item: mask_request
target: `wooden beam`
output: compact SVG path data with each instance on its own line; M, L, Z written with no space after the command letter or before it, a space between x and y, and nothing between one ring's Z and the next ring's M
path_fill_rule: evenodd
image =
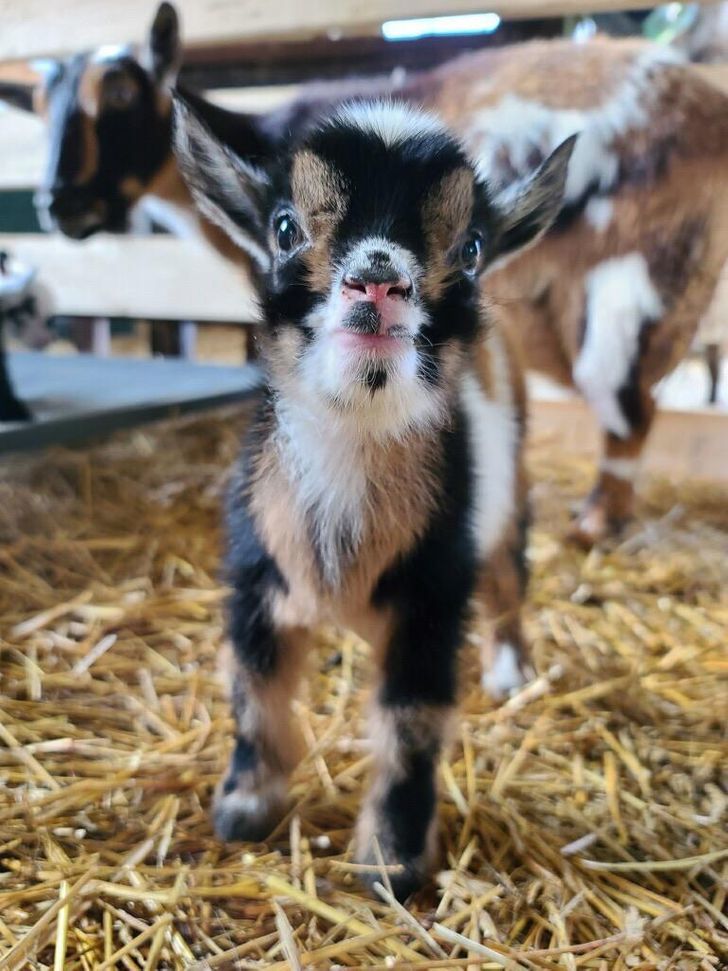
M37 116L10 108L0 103L0 143L3 147L0 153L0 190L29 189L39 185L42 177L47 148L44 122Z
M183 35L190 46L236 43L246 38L305 37L336 31L353 34L376 29L385 20L443 14L442 0L324 0L308 3L290 0L176 0L182 19ZM147 0L102 3L97 0L68 0L50 5L46 0L0 0L0 59L64 54L101 45L143 40L153 10ZM505 18L518 19L635 9L639 5L637 0L493 0L485 5ZM449 10L454 13L481 12L484 6L483 0L457 0Z
M98 236L80 244L58 236L29 234L0 234L0 249L7 249L26 262L38 268L39 279L51 292L54 313L94 317L121 317L208 321L251 322L259 317L251 289L244 274L219 256L204 241L182 240L166 236L136 237Z

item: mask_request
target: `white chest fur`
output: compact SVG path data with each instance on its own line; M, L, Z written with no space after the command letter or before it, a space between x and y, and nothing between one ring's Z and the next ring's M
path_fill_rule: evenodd
M279 446L284 452L285 463L302 518L313 532L311 538L318 551L325 580L332 587L340 579L343 550L354 551L361 541L364 529L368 480L368 473L365 444L354 423L325 414L316 415L301 409L281 405L278 410L279 424Z

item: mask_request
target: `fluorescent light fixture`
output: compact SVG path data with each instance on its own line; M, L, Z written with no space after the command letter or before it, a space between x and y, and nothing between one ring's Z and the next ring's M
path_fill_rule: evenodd
M502 22L500 16L494 12L445 16L386 21L382 25L382 33L386 40L399 40L414 39L429 36L442 36L464 34L494 33Z

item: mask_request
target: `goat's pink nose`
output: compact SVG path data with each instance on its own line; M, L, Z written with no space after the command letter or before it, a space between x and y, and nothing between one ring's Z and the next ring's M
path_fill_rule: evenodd
M405 299L410 295L412 288L412 282L407 276L383 282L370 282L355 276L347 275L343 281L344 296L351 300L365 301L380 304L389 299Z

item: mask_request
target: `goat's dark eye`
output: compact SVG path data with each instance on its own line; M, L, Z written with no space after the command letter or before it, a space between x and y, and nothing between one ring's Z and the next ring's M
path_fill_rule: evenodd
M463 245L460 252L460 260L463 270L467 273L471 274L476 272L480 265L483 249L483 241L481 236L477 233L470 236Z
M293 250L300 240L302 235L299 227L293 218L289 214L285 214L278 217L276 221L275 226L278 247L281 252L287 253Z

